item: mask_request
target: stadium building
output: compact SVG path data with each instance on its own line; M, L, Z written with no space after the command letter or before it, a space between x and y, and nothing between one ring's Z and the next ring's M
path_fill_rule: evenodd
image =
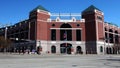
M13 41L12 47L10 47L14 50L23 50L30 49L31 52L33 49L38 50L43 54L49 53L52 54L116 54L120 53L120 29L117 25L109 23L104 21L104 13L99 9L92 5L81 12L83 13L52 13L43 7L41 6L39 6L32 10L29 14L29 19L22 21L19 22L13 25L0 28L0 35L10 39Z

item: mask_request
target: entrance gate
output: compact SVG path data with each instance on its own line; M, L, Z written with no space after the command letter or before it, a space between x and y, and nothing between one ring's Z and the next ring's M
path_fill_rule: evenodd
M61 54L71 54L71 52L72 44L66 43L64 43L60 45L60 50Z

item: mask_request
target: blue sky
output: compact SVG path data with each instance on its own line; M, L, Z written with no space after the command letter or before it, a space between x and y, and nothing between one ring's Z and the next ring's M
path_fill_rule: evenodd
M120 25L120 0L0 0L0 25L4 25L5 24L10 23L14 24L22 20L27 19L28 19L29 15L29 12L36 7L36 6L41 5L51 12L54 13L80 13L89 6L92 5L96 6L98 8L104 12L104 15L105 21L110 22L111 22L118 25L119 27Z

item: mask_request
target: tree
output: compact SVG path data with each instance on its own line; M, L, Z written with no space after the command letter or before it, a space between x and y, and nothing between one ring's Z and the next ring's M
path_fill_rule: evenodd
M6 39L2 36L0 36L0 49L2 49L10 47L12 42L11 41L10 39Z

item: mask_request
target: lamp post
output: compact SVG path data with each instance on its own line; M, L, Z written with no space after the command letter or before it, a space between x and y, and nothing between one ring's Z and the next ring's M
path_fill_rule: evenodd
M5 36L5 41L7 41L7 26L5 26L5 31L4 38ZM5 46L4 51L5 52L7 52L7 48Z
M5 41L7 38L7 26L5 26Z
M15 48L19 46L16 45L14 46L14 50L15 52ZM17 41L20 39L16 38L14 39ZM19 48L20 48L21 47L19 47ZM18 51L19 53L19 50Z

